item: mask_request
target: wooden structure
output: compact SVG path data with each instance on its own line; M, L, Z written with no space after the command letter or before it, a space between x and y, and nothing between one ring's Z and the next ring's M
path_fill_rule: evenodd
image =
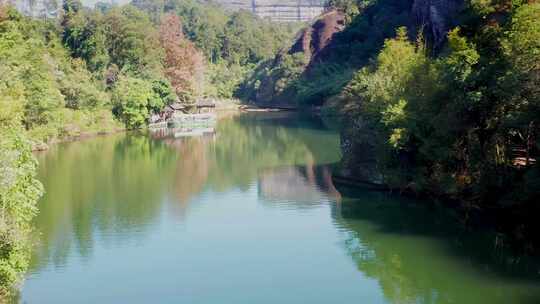
M214 101L210 99L200 100L192 104L185 105L181 103L177 102L166 106L161 113L152 115L150 119L149 128L153 129L187 127L185 126L194 127L204 127L213 126L216 121L216 117L213 111L215 109L216 105Z
M178 102L176 102L172 104L166 106L163 111L164 113L169 115L169 117L176 113L186 113L186 106Z
M205 99L201 100L200 100L195 103L195 107L197 111L197 113L201 114L202 113L209 113L213 111L216 106L215 102L212 100L208 99L204 100Z

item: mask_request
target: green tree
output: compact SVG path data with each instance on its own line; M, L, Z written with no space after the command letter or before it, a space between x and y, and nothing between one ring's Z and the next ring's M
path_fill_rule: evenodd
M164 105L164 101L160 97L159 92L154 91L154 89L151 83L142 79L135 78L128 76L121 76L112 93L113 112L123 121L127 128L133 129L142 127L146 122L152 110L156 110L161 109Z
M0 299L7 298L15 284L19 282L28 267L30 258L30 243L31 221L37 212L36 202L42 193L42 186L36 178L36 162L30 150L31 146L21 124L25 99L23 87L6 87L0 84ZM0 12L4 9L0 5Z

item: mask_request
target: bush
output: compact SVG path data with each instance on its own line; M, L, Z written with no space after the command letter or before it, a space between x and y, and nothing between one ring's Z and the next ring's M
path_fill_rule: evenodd
M160 110L165 104L165 102L160 95L160 92L156 92L151 82L145 80L127 76L121 76L114 89L112 95L113 111L124 123L127 128L134 129L142 127L146 122L151 112Z

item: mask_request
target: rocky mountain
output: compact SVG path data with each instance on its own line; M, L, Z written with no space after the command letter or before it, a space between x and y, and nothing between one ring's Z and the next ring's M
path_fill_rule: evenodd
M454 26L455 18L459 11L463 8L464 2L463 0L415 0L412 7L412 14L415 19L415 23L417 27L422 29L424 33L432 42L435 48L439 49L444 42L447 34L451 27Z
M345 18L344 14L338 11L332 10L321 15L314 21L312 25L304 28L297 37L289 51L290 55L299 52L303 53L307 62L310 62L319 55L319 53L327 47L330 43L333 35L341 31L345 28Z
M296 108L297 106L295 89L282 84L288 83L291 73L285 71L289 69L294 69L306 72L310 66L316 65L319 61L327 48L331 45L333 36L341 31L345 28L345 17L343 13L335 10L331 10L326 12L314 19L312 23L300 31L296 37L291 47L276 55L274 59L263 64L259 68L262 74L254 73L255 77L259 77L259 83L255 92L250 98L261 106L288 108Z
M448 31L457 25L464 5L464 0L379 0L365 9L362 13L345 26L345 15L338 11L328 11L317 18L302 30L290 47L262 68L261 76L254 82L255 92L249 96L258 105L292 108L300 104L309 105L321 105L327 101L340 98L338 95L353 75L350 71L357 71L378 54L386 39L394 36L398 27L407 27L410 38L414 40L416 35L421 31L435 53L444 47ZM347 126L342 133L342 145L343 159L338 173L344 177L352 178L373 184L381 184L383 180L377 164L376 133L368 128L365 122L355 116L355 119L347 119ZM291 56L302 59L302 66L291 62ZM312 95L302 95L306 92Z

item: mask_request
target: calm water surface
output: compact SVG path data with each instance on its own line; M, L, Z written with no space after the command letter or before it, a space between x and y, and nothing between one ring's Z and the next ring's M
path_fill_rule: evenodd
M513 266L513 260L495 251L491 239L467 235L444 214L423 208L411 202L364 190L338 189L332 183L330 166L340 160L338 134L324 128L320 122L307 119L294 119L278 113L240 116L221 120L214 135L177 139L167 134L123 134L96 138L57 146L47 153L39 155L41 180L47 192L40 204L41 211L35 223L40 234L33 255L33 262L20 296L22 303L385 303L526 303L540 303L540 286L535 275Z

